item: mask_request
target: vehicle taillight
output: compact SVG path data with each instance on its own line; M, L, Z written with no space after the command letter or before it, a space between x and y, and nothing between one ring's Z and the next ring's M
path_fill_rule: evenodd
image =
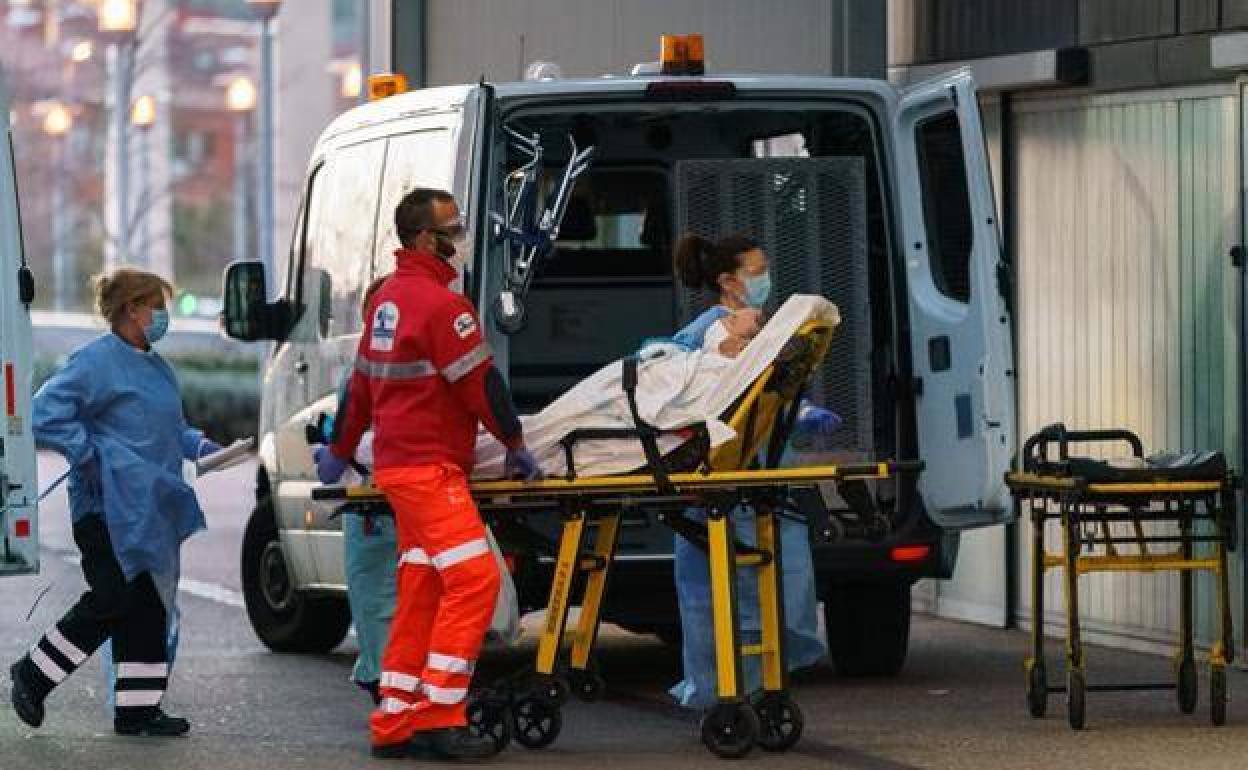
M14 522L14 533L16 538L26 538L30 537L31 531L31 524L29 520L25 519L21 519Z
M921 544L923 545L907 545L894 547L890 552L890 559L895 562L902 563L908 563L921 562L928 558L931 552L931 545Z

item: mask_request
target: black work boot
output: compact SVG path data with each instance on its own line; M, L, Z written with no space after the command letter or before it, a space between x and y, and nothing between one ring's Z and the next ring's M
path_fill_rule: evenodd
M382 745L372 745L371 752L373 757L384 759L427 758L454 759L483 759L491 757L498 753L497 743L489 737L474 735L467 727L457 727L418 732L406 742Z
M167 715L159 707L155 707L150 710L139 714L135 716L115 717L114 724L115 732L120 735L173 737L185 735L190 729L190 723L185 719Z
M18 716L24 723L33 728L40 728L45 716L43 698L38 695L23 673L20 661L11 666L10 670L12 682L11 701L14 709Z
M498 753L498 748L494 740L487 736L473 734L466 726L429 731L426 735L428 750L438 757L449 759L482 759L491 757Z

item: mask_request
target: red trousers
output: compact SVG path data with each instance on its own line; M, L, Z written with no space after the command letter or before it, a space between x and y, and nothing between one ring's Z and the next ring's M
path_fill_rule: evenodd
M500 581L498 567L462 470L450 463L378 470L375 479L394 512L400 557L397 574L397 605L382 663L381 689L382 701L370 720L372 742L377 745L401 743L420 731L466 725L466 698L480 647L492 619Z

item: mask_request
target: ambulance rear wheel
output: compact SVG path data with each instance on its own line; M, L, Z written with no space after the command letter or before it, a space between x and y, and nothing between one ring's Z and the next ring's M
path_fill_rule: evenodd
M1178 667L1176 692L1179 707L1182 713L1191 714L1196 708L1198 696L1198 681L1195 661L1188 655L1180 663Z
M759 739L761 729L758 716L748 702L718 704L705 714L701 723L701 735L704 745L718 757L729 759L745 758Z
M1225 725L1227 714L1227 683L1225 666L1214 666L1210 673L1210 692L1211 720L1213 725L1220 726Z
M801 710L790 694L786 692L763 693L754 706L760 725L758 745L766 751L779 752L786 751L797 743L803 733L804 721Z
M346 635L351 621L349 608L344 597L330 596L314 596L298 591L283 552L272 508L264 499L253 511L244 531L241 558L242 587L248 618L259 639L274 652L318 654L329 652L339 645Z
M516 742L529 749L542 749L548 747L557 739L562 727L562 722L560 706L555 702L540 696L527 695L514 702L512 710L513 724L513 737Z

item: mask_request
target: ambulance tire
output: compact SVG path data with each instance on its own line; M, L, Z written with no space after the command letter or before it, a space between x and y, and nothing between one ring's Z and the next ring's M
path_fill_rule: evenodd
M823 601L830 657L838 673L846 677L885 677L897 675L903 667L908 649L911 611L909 582L835 585L824 592Z
M310 595L296 591L282 552L274 514L267 501L261 501L248 520L242 543L241 570L244 601L250 622L259 639L272 651L282 653L323 654L336 648L346 636L350 623L350 613L345 597Z

